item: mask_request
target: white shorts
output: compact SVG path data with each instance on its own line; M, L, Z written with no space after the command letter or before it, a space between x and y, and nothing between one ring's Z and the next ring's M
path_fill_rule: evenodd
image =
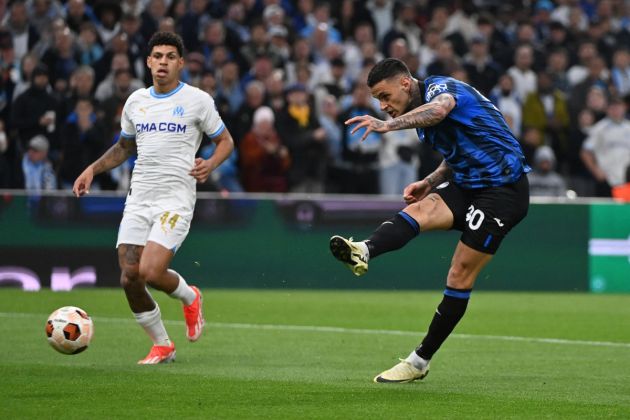
M128 194L122 219L120 224L116 248L121 244L145 246L148 241L156 242L175 253L185 239L189 231L194 209L184 203L191 201L155 190L143 191L132 188Z

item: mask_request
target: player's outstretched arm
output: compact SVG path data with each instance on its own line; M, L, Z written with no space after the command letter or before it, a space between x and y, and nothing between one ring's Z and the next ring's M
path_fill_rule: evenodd
M447 117L456 104L455 100L451 94L447 93L443 93L435 97L429 102L411 110L406 113L386 122L387 131L398 130L413 128L420 128L429 127L437 124Z
M444 159L437 169L422 180L409 184L404 190L403 195L404 201L408 204L420 201L430 193L432 189L451 178L452 174L452 170L446 163Z
M192 176L200 183L206 182L211 172L215 170L218 166L228 158L234 149L234 142L232 137L227 128L223 130L224 131L212 140L216 143L216 148L213 154L209 159L205 160L201 158L196 158L193 169L188 173Z
M93 180L94 176L118 166L130 157L136 150L136 146L135 139L126 138L121 136L118 142L109 149L98 159L86 168L79 176L76 180L73 186L73 193L78 197L89 193L89 189Z

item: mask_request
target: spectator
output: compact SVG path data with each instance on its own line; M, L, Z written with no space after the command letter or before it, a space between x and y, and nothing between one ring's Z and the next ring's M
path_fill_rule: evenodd
M364 58L362 46L367 43L373 44L374 40L373 27L369 21L359 21L355 25L351 36L346 37L343 46L344 54L344 58L347 68L347 74L350 79L356 80L363 66Z
M267 34L267 30L263 23L258 22L252 25L251 30L250 38L241 48L240 52L248 68L252 66L256 57L269 54L269 40ZM294 52L297 45L297 41L293 46Z
M544 144L541 133L539 130L533 127L524 126L520 142L527 163L531 166L533 166L535 151Z
M22 167L24 179L24 188L31 193L38 194L44 191L55 190L57 187L57 181L52 167L52 163L48 160L47 154L49 150L49 143L46 137L42 135L37 135L29 140L27 150L22 159Z
M541 41L538 37L534 25L528 20L521 20L518 24L516 33L516 37L513 42L513 45L519 46L523 45L527 45L531 47L532 57L532 62L531 67L534 72L544 69L547 54L544 50ZM508 55L512 57L511 50Z
M338 13L334 19L336 22L335 26L341 35L341 38L346 41L350 40L356 33L356 28L363 23L368 23L373 30L374 24L371 14L365 7L365 2L356 0L342 0L340 7L336 7L331 10L332 14ZM308 3L305 1L300 1L299 4ZM356 42L360 42L358 38L355 37ZM295 27L299 32L300 28ZM311 0L307 1L312 3Z
M0 35L0 117L5 117L9 114L11 106L11 101L14 96L14 93L17 81L15 76L18 72L18 62L16 62L13 46L9 33L1 30Z
M25 3L29 6L28 14L29 22L36 30L40 37L46 36L46 33L52 22L57 19L64 19L64 11L60 0L29 0Z
M596 122L606 117L608 105L608 96L606 90L600 85L592 85L588 91L586 98L585 103L579 104L582 106L576 106L576 108L586 109L592 112L594 116Z
M445 4L439 4L432 9L430 23L436 28L442 40L449 41L454 52L459 56L464 56L467 52L467 44L466 40L462 34L461 30L465 29L454 24L456 20L451 20L451 15Z
M56 117L58 114L58 102L48 91L49 87L48 70L44 65L38 65L32 72L31 86L22 94L16 98L12 111L12 125L17 129L22 148L22 151L26 149L29 140L38 135L44 135L51 139L55 135L56 129Z
M123 13L128 14L132 14L136 16L140 16L145 5L142 0L123 0L121 6ZM181 1L173 1L171 4L172 8L173 11Z
M342 154L344 166L348 169L341 185L341 192L351 194L379 194L379 150L381 146L382 135L372 131L365 140L360 141L363 134L361 130L351 134L353 127L342 125ZM356 83L352 90L352 101L350 105L339 117L340 124L353 117L360 115L366 115L378 116L373 106L370 88L365 83Z
M324 130L327 143L327 171L326 192L338 192L337 186L342 182L345 175L343 170L341 136L342 138L342 125L339 121L339 107L337 99L332 95L328 94L321 97L318 115L320 125Z
M301 30L299 35L305 38L310 38L313 33L319 25L325 25L327 28L328 43L340 44L342 40L340 32L335 27L330 15L330 4L326 2L317 2L314 7L312 16L307 17L307 26Z
M232 32L221 20L210 20L205 25L203 31L203 37L196 51L200 52L205 57L205 63L207 68L216 70L218 68L213 66L213 59L216 60L214 56L215 50L221 48L228 53L226 58L234 61L238 63L243 63L243 60L239 53L242 46L237 35Z
M392 27L394 18L393 15L394 1L390 0L371 0L367 2L366 7L370 13L374 22L376 36L376 40L380 43L382 42L384 37L388 30Z
M513 79L508 73L505 73L500 76L498 84L491 92L489 98L502 113L509 127L517 139L521 138L522 115L522 105L514 90Z
M205 28L209 21L209 16L206 12L207 6L207 0L192 0L186 12L181 18L181 33L185 46L188 51L198 51L201 45L199 35L204 27Z
M111 0L102 0L95 4L94 10L97 20L96 26L101 40L106 44L117 34L118 34L121 26L120 23L120 19L122 15L122 9L119 2Z
M68 0L65 6L66 13L65 16L65 20L68 27L75 35L79 35L83 29L85 24L90 24L95 30L94 22L97 20L90 6L86 5L85 0Z
M569 82L572 87L580 83L586 79L589 73L588 68L589 62L597 56L597 50L595 45L592 41L587 39L581 42L578 47L577 56L577 62L568 69L567 76Z
M423 36L423 42L419 49L418 55L420 64L420 72L419 76L422 78L426 77L428 74L427 66L437 59L437 52L441 42L441 38L439 30L434 25L430 25L424 33Z
M270 56L266 55L262 55L255 58L253 65L249 72L245 74L242 78L241 82L245 87L252 81L257 81L264 82L271 74L274 68L272 60Z
M560 162L564 164L567 158L568 148L568 139L569 117L567 101L563 93L553 87L553 82L551 76L545 71L537 73L537 90L528 95L523 106L523 125L539 130L541 138L545 144L552 146L556 155L560 157Z
M306 38L297 38L293 44L292 49L292 54L289 61L285 65L287 76L287 84L293 84L298 83L297 78L297 71L300 66L306 67L310 69L314 68L313 60L310 43Z
M114 79L113 93L100 103L100 110L102 110L104 127L100 128L102 129L107 140L113 139L120 131L120 124L123 107L126 100L133 93L132 82L133 79L129 70L121 69L116 72ZM97 153L96 157L101 156Z
M524 44L517 47L514 57L514 65L508 69L507 73L512 77L514 84L514 90L519 101L524 102L528 95L536 90L536 75L532 68L534 61L534 53L533 49L530 45Z
M269 40L269 53L273 60L274 67L282 67L290 59L291 49L288 39L288 30L283 26L271 26L267 32L267 36Z
M245 94L243 91L240 79L239 66L235 63L230 61L224 64L221 69L217 91L217 95L226 99L229 105L230 113L232 116L241 106L245 99Z
M36 53L29 53L24 55L21 61L19 75L16 85L13 91L12 99L13 101L20 95L28 89L31 85L32 73L39 63L39 59Z
M234 138L235 144L238 147L240 141L243 137L251 128L253 120L253 114L259 107L263 106L266 94L265 85L259 81L255 80L247 83L245 90L245 100L234 116L234 127L228 127L233 134Z
M58 85L58 81L67 84L72 73L79 65L81 58L79 51L75 48L74 41L74 35L67 27L63 31L56 33L54 41L54 46L45 51L41 59L42 63L46 65L49 71L49 81L56 91L61 90Z
M585 108L578 114L577 124L572 124L569 133L570 144L569 142L568 167L569 187L576 192L578 196L593 196L595 192L595 183L593 177L581 158L582 145L591 132L593 126L597 121L593 112L589 109Z
M463 66L469 78L470 84L479 90L483 95L487 96L497 83L502 70L498 63L495 62L489 54L487 39L482 35L476 35L471 41L470 52L465 56Z
M146 7L140 16L141 20L141 26L140 31L144 38L145 39L149 39L158 29L160 21L166 16L167 8L167 4L165 0L149 0L147 4L145 1ZM187 45L186 43L186 48L191 48Z
M131 72L131 69L128 56L123 53L117 53L112 57L111 68L109 72L103 81L96 87L95 97L98 101L103 102L113 95L115 90L114 83L116 73L123 70ZM129 90L132 92L138 89L146 87L140 79L133 78L130 83Z
M59 120L64 121L70 113L74 111L75 106L78 99L92 99L94 90L94 70L88 66L80 66L75 70L70 78L68 94L63 99L60 104L59 109L61 114Z
M345 70L346 68L343 58L339 57L335 57L329 61L330 65L329 70L326 74L321 76L319 80L319 84L316 90L317 93L330 94L334 95L338 99L349 93L351 85L351 82L347 79Z
M399 4L398 9L395 14L396 17L392 28L385 34L382 42L384 46L390 45L394 39L403 38L406 42L410 53L414 54L418 54L420 46L421 34L421 30L417 22L417 12L416 5L412 2L407 0Z
M567 66L569 56L575 56L577 46L576 41L569 33L564 25L560 22L556 21L552 21L549 26L549 36L544 45L545 49L548 53L559 50L565 50L567 53Z
M97 119L93 104L89 98L79 98L74 109L67 117L61 131L61 155L59 169L60 182L63 189L72 189L73 183L86 166L100 157L111 143L108 138L101 121ZM106 174L101 174L94 179L91 189L95 190L106 189L113 189L110 177Z
M91 66L98 62L104 55L104 50L99 41L98 33L93 23L89 22L86 22L81 25L78 35L78 42L77 42L79 57L80 55L79 62L82 65L86 65Z
M287 89L286 98L286 108L277 116L276 127L283 143L287 146L292 162L288 175L289 187L289 192L318 193L324 192L324 188L327 152L325 138L325 130L319 126L317 115L310 101L309 95L304 85L292 85Z
M611 188L623 184L625 180L625 171L630 162L630 121L625 118L626 105L621 99L615 98L609 102L607 117L595 124L592 129L582 148L581 157L597 183L595 192L597 196L611 197Z
M494 57L498 57L510 48L508 46L509 43L507 38L504 33L495 26L495 19L489 14L481 12L477 20L477 26L479 34L485 37L488 43L490 54Z
M275 117L271 108L264 106L254 112L252 129L244 137L239 148L241 159L241 176L245 190L249 192L286 192L288 188L288 182L287 175L291 162L288 149L282 142L274 126Z
M205 71L205 60L202 54L195 52L191 52L187 54L186 59L184 63L184 69L182 70L181 79L184 82L192 85L198 87L200 83L202 75Z
M566 95L569 94L571 87L567 75L567 70L569 62L569 56L567 50L563 48L558 48L550 52L547 62L546 70L552 78L554 88L558 89Z
M22 0L12 1L4 25L11 35L16 60L21 60L24 55L31 51L38 41L40 36L36 28L30 24L28 17L28 11L26 5L26 1Z
M267 94L266 99L266 103L271 107L275 114L281 112L286 105L285 94L286 87L284 79L284 71L276 68L265 81L265 86Z
M453 48L451 41L445 40L442 40L439 45L436 52L436 59L427 66L426 71L428 75L439 75L448 76L456 68L460 66L460 61Z
M398 59L402 61L407 58L410 54L407 41L404 37L399 37L391 40L384 48L386 51L385 55L389 57Z
M614 87L616 95L621 97L630 94L630 52L627 47L619 47L615 52L613 56L613 65L611 71L611 81Z
M241 45L249 41L250 37L250 32L245 20L245 6L240 2L233 2L228 7L226 15L226 24L227 28L237 35Z
M552 148L548 146L544 145L535 150L533 171L527 174L530 187L530 196L537 196L560 197L565 197L567 190L565 181L555 170L556 159Z
M145 75L146 63L146 40L140 31L140 27L141 23L139 17L131 14L124 14L121 21L121 29L118 35L125 35L127 46L127 50L133 69L133 74L135 74L138 79L143 79Z

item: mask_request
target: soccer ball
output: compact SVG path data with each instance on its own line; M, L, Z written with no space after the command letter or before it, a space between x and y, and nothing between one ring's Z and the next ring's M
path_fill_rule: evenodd
M51 314L47 321L45 329L48 343L57 351L64 354L76 354L85 350L88 346L92 337L93 331L93 324L91 319L85 311L77 307L67 306L58 309Z

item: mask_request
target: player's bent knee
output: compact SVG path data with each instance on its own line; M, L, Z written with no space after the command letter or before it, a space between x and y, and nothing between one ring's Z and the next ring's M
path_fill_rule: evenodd
M160 279L164 275L165 271L159 268L156 268L152 266L145 267L141 265L139 272L139 277L145 282L150 285L152 285Z
M123 288L132 287L137 283L141 282L140 274L139 269L139 264L135 263L128 263L123 259L119 259L119 264L121 272L121 276L120 283Z

